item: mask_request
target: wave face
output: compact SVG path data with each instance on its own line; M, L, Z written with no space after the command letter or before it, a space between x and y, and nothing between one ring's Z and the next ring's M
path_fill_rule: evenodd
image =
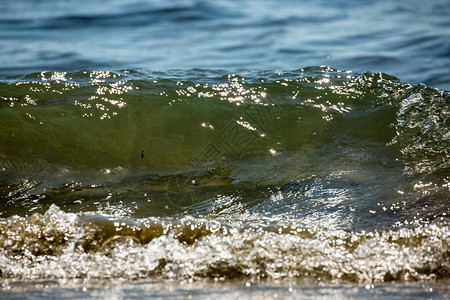
M2 277L30 279L55 278L168 278L185 279L208 278L273 278L307 277L316 280L341 280L355 282L374 282L449 279L450 118L449 92L420 85L410 85L382 72L361 74L324 67L309 67L285 72L245 72L235 75L220 71L196 69L176 72L110 71L46 72L10 77L0 82L0 265Z

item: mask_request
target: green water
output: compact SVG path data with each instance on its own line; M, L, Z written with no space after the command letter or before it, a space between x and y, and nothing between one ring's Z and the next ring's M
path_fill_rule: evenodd
M317 293L372 297L372 292L388 297L391 282L402 291L421 297L445 295L449 276L449 115L448 92L406 83L386 74L360 74L323 67L311 67L282 73L248 72L244 75L213 74L200 70L186 73L122 71L112 72L38 73L11 78L0 83L0 264L4 295L13 298L24 288L30 296L43 297L42 291L57 294L62 284L72 284L71 297L77 297L89 285L88 297L107 296L106 290L99 289L99 282L123 281L118 289L125 294L130 287L137 296L147 295L154 284L170 293L172 284L186 284L187 291L176 289L176 296L195 294L199 288L224 290L225 295L247 293L260 297L279 293L285 297L309 297L308 285ZM344 288L346 284L358 284L353 294ZM34 285L46 285L48 280L50 287L32 292ZM198 297L210 297L208 292ZM392 296L399 297L398 290Z
M409 1L318 1L191 0L175 1L1 0L0 19L0 299L140 299L144 298L259 299L372 299L449 298L450 108L449 20L449 0Z

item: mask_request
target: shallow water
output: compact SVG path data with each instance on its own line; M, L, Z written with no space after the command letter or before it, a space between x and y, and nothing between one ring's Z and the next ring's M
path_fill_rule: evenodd
M107 283L101 282L63 281L47 280L47 281L7 284L3 285L2 299L46 299L50 298L67 299L140 299L144 298L159 299L239 299L243 297L254 299L365 299L379 298L400 299L427 299L436 298L444 299L449 297L448 286L443 284L425 283L413 283L370 285L357 286L344 283L337 284L329 283L316 284L312 285L308 280L292 280L288 282L230 282L189 282L161 281L111 282Z
M2 298L87 297L93 298L184 297L208 298L251 297L307 298L448 297L449 280L450 116L447 3L435 1L408 6L380 1L373 4L316 2L312 3L238 2L134 2L126 5L113 1L93 3L41 1L36 2L8 1L0 23L0 36L4 42L0 55L0 265Z
M115 72L35 73L11 79L0 86L4 96L0 113L2 186L0 237L2 276L6 280L74 279L116 280L161 279L183 281L202 280L245 280L251 282L308 278L314 283L344 281L364 286L389 282L449 282L449 155L448 92L405 83L381 72L360 74L323 67L311 67L283 73L247 72L247 77L223 74L204 76L207 71L189 71L183 74L125 71Z

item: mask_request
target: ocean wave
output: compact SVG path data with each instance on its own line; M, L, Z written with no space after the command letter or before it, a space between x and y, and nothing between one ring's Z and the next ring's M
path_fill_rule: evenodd
M294 278L310 277L314 280L341 280L364 283L448 279L449 151L448 92L403 82L392 76L380 73L357 73L325 67L309 67L303 69L281 72L245 72L233 74L218 70L201 70L159 72L127 70L117 71L43 72L11 77L0 82L0 213L0 267L3 277L31 279L56 278L164 278L187 279L210 278Z
M265 278L272 279L307 277L316 280L340 280L363 283L377 283L389 281L406 281L448 279L450 272L448 261L449 249L449 221L441 217L430 224L411 229L403 229L375 232L365 232L323 231L292 226L276 227L229 226L210 220L186 218L178 221L151 219L133 221L95 216L81 217L63 212L53 205L44 215L35 214L29 218L14 218L0 222L0 256L2 277L26 279L78 278L93 279L131 279L154 278L187 279L216 278L220 279L247 278L254 280Z

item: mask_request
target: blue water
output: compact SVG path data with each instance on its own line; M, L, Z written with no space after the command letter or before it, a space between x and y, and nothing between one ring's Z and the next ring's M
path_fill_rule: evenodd
M51 0L37 1L15 0L3 0L1 4L0 21L0 76L45 71L73 71L81 69L134 69L157 70L202 68L235 71L258 70L289 70L303 67L325 65L346 70L380 72L388 73L412 84L421 82L432 87L450 90L450 4L447 0L415 1L361 1L357 0L343 1L254 1L250 0L240 1L197 1L193 0L177 1L105 1L72 0L66 1Z

